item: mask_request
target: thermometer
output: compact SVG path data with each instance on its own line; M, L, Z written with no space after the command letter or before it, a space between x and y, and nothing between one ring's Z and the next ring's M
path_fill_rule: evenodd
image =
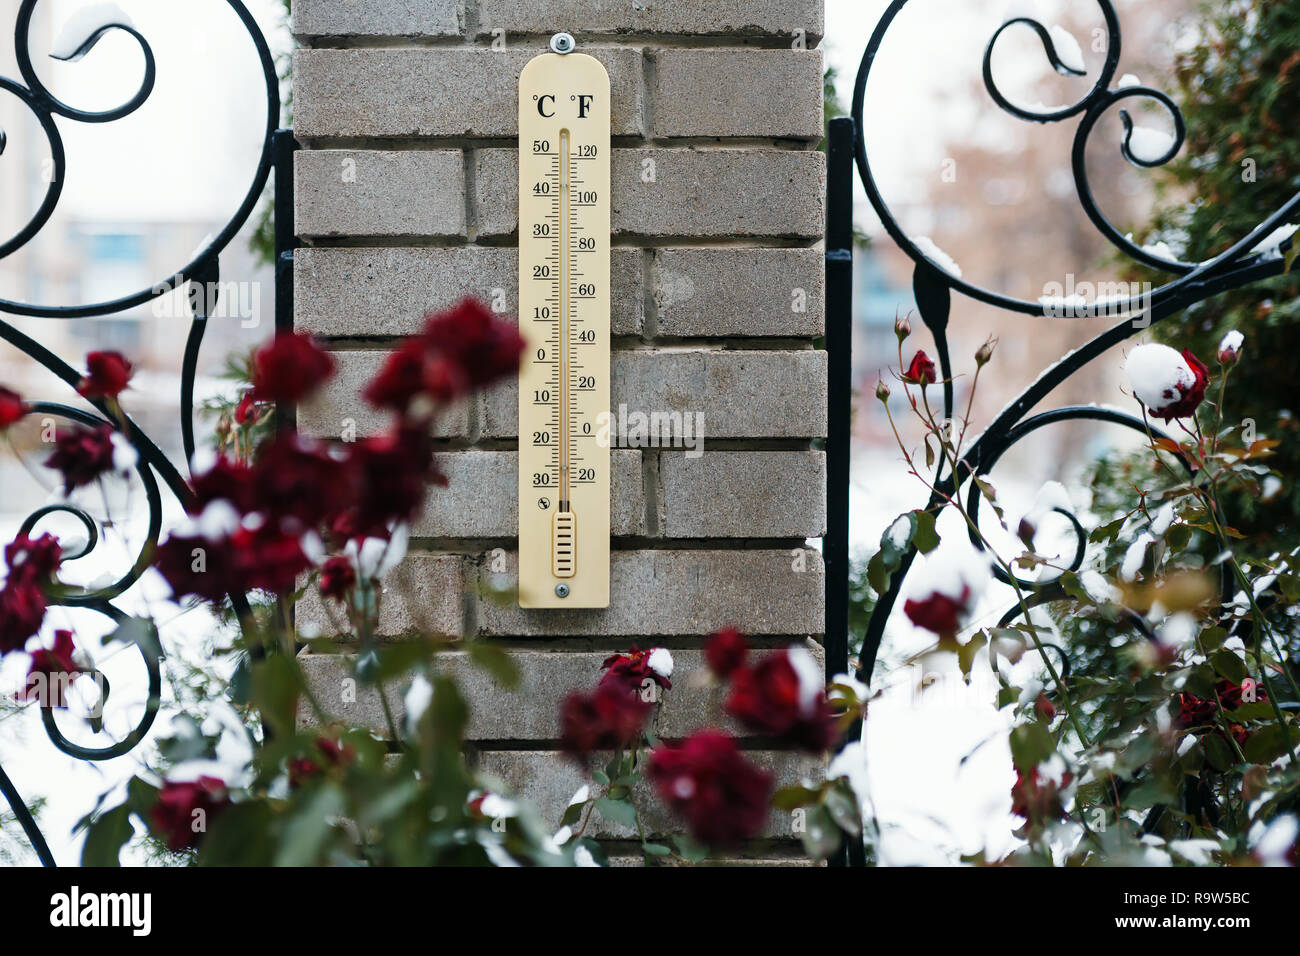
M519 604L526 608L603 608L609 605L610 467L608 420L610 405L610 81L604 66L592 57L574 52L574 38L562 32L551 39L551 50L526 64L519 79L519 324L527 346L519 378Z

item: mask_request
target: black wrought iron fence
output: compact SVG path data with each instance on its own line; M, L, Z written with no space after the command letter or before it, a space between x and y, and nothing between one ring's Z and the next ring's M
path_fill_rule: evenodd
M969 512L978 523L980 490L971 478L986 476L1008 450L1042 428L1067 421L1094 420L1147 433L1149 426L1139 415L1091 406L1072 406L1033 412L1054 389L1111 347L1204 300L1284 273L1285 258L1259 248L1262 241L1300 212L1300 192L1222 253L1202 262L1185 262L1137 245L1108 219L1094 196L1086 165L1086 149L1101 117L1126 101L1148 100L1166 110L1175 130L1171 143L1158 156L1134 148L1134 126L1127 110L1119 112L1125 134L1119 146L1126 161L1140 168L1156 168L1171 162L1185 143L1185 126L1181 110L1166 93L1148 86L1115 84L1122 48L1120 22L1112 0L1095 0L1106 22L1106 59L1088 93L1070 106L1036 111L1015 104L999 89L992 70L994 47L1007 29L1020 24L1036 32L1051 67L1068 76L1086 75L1066 62L1046 25L1027 16L1008 17L988 41L983 60L983 81L989 95L1000 108L1021 121L1045 124L1077 119L1070 157L1077 199L1091 222L1112 246L1133 261L1175 277L1148 293L1119 300L1072 305L1072 315L1082 318L1120 317L1116 323L1044 370L1025 391L1012 400L961 457L955 474L936 474L928 511L955 494L969 494ZM1038 321L1051 320L1055 306L1048 302L1017 299L970 282L944 268L910 239L881 193L868 158L864 119L865 96L883 41L908 0L894 0L879 20L867 44L855 82L850 118L831 120L828 133L827 344L831 361L828 496L826 651L828 674L843 673L849 665L849 446L853 383L851 378L853 237L853 177L856 173L889 238L914 262L913 285L918 312L933 338L943 380L943 420L952 420L954 395L947 336L953 293ZM910 545L868 620L856 675L870 685L884 632L918 549ZM1015 579L1028 600L1011 608L1001 620L1004 626L1035 606L1067 598L1056 576L1043 580ZM1076 516L1063 512L1074 528L1078 543L1066 571L1077 571L1086 559L1088 538ZM849 847L849 864L865 863L861 845ZM983 548L976 529L970 530L971 542ZM995 567L997 577L1007 584L1007 573Z
M265 84L266 120L255 174L237 210L211 240L175 271L146 288L109 301L74 305L48 305L0 299L0 314L64 321L116 315L184 289L190 327L183 357L179 403L179 430L187 462L195 455L194 396L196 371L210 315L215 314L220 292L221 258L253 214L274 174L276 230L276 327L292 326L292 131L278 129L281 107L279 81L269 45L254 17L240 0L225 0L255 47ZM120 107L98 112L85 112L58 100L42 81L33 65L31 26L38 0L22 0L15 22L14 47L21 81L0 76L0 88L16 97L39 123L48 143L53 166L42 201L28 222L11 238L0 236L0 260L11 255L35 239L53 215L63 193L68 160L57 118L88 124L109 123L131 115L148 100L156 84L155 56L147 38L131 23L110 21L92 25L73 57L85 54L112 30L130 35L139 45L144 58L144 74L138 91ZM64 589L50 599L50 605L91 610L119 624L128 617L114 603L137 583L148 566L162 528L164 490L188 507L194 496L183 475L139 424L123 413L116 417L103 400L91 400L96 412L45 400L24 406L26 413L93 427L108 426L126 435L140 455L135 471L144 489L148 511L147 533L134 564L111 585L90 589ZM142 639L136 643L147 675L148 696L142 715L122 738L95 747L74 743L60 730L53 707L42 707L43 726L55 748L79 760L103 761L126 755L139 745L154 723L161 704L161 644ZM36 340L0 318L0 337L43 366L75 392L83 374ZM55 513L73 516L86 529L87 543L80 552L64 555L66 561L86 557L102 540L95 517L70 502L45 506L24 519L20 531L26 535ZM43 865L55 865L49 847L19 791L0 766L0 790ZM231 595L235 613L246 622L249 611L245 595ZM0 129L0 163L7 137ZM291 409L278 416L282 423L290 421Z

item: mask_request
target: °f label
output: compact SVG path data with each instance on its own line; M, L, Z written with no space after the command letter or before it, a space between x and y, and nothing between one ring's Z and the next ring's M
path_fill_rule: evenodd
M519 603L524 608L603 608L609 605L610 495L610 453L607 433L610 398L610 82L603 64L588 55L545 53L524 67L519 82L519 275L520 326L527 345L519 385Z

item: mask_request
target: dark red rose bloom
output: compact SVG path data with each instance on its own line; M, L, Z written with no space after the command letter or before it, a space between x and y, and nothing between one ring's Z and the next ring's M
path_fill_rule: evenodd
M731 847L755 836L766 821L774 785L774 775L754 765L741 754L732 738L716 730L700 730L675 747L666 746L655 749L650 756L647 772L662 800L685 820L692 837L712 847Z
M61 556L61 546L52 535L47 534L33 540L25 535L20 535L5 548L4 555L8 571L4 586L0 590L0 655L23 649L28 639L39 632L47 609L46 587L50 584L58 568Z
M86 359L88 372L77 388L79 394L88 399L116 398L127 387L133 372L133 367L127 359L116 351L89 352Z
M561 708L561 749L572 758L583 758L596 751L622 748L632 745L640 736L654 706L615 683L602 683L591 693L573 692L566 699Z
M736 629L728 628L714 634L709 638L705 648L705 660L712 673L721 678L727 678L738 669L744 666L749 647L744 637Z
M389 354L376 376L363 390L361 394L366 401L378 408L390 409L404 415L411 404L424 390L424 369L427 356L426 344L421 338L411 338Z
M112 439L114 431L110 425L104 424L92 429L78 425L64 431L56 439L55 450L44 462L45 466L61 473L63 477L65 494L70 494L72 490L92 483L102 475L113 470L114 450Z
M149 814L151 830L174 851L197 848L206 832L210 820L231 804L225 783L220 779L209 776L200 776L196 782L164 782L159 792L158 799Z
M369 438L352 446L352 460L357 470L359 484L356 507L335 521L332 530L340 538L388 537L390 524L409 522L423 506L429 484L446 485L446 480L435 466L433 440L424 428L404 423L388 434Z
M255 420L259 404L254 400L253 392L249 390L244 393L235 409L233 416L235 423L239 425L247 425Z
M240 590L229 542L213 542L201 537L187 537L172 535L157 547L153 565L169 584L176 599L192 595L211 602L220 602L229 594Z
M1058 710L1045 693L1040 693L1035 702L1035 712L1039 718L1050 722L1055 716Z
M923 350L917 350L908 368L901 376L904 382L911 384L922 385L934 384L937 380L937 373L934 363Z
M359 475L354 461L332 453L328 445L300 437L296 432L284 432L262 446L253 471L253 510L279 518L294 517L310 528L329 521L353 507L360 489Z
M25 416L25 405L21 396L8 388L0 387L0 430L6 429L20 421Z
M201 513L206 506L216 500L227 500L241 515L256 510L256 501L253 472L248 466L223 455L218 457L214 465L206 471L193 477L191 483L196 499L195 506L191 509L194 514Z
M489 309L475 299L467 298L451 309L430 318L423 332L423 338L431 350L445 357L465 378L468 389L480 389L517 372L525 343L517 328L511 323L501 320ZM440 373L434 372L434 381L438 379Z
M349 766L357 756L354 748L344 742L328 737L319 737L313 745L315 751L312 755L291 759L288 766L290 786L296 788L312 777L325 771Z
M811 680L812 674L801 676L787 649L764 656L754 667L741 667L731 674L731 691L726 702L726 711L753 732L766 736L774 736L812 752L821 753L830 748L835 739L835 718L825 697L824 682Z
M46 592L34 582L10 581L0 591L0 655L23 649L27 641L40 630L47 608Z
M57 630L53 648L36 650L31 654L32 660L25 686L16 696L22 700L39 699L43 708L66 708L65 691L72 681L82 672L74 660L75 648L72 632L67 630Z
M1225 711L1234 711L1247 703L1268 702L1267 692L1263 684L1248 677L1243 685L1238 685L1227 679L1220 680L1216 686L1216 692ZM1245 700L1248 689L1253 700Z
M929 630L941 636L953 636L959 628L961 619L969 611L970 588L964 585L961 599L955 599L948 595L936 592L921 600L910 599L905 602L904 609L906 615L916 625Z
M232 535L229 544L234 556L235 579L239 584L239 591L258 589L276 593L287 593L295 588L298 577L313 565L303 549L301 535L284 531L278 522L268 521L254 530L242 527Z
M1175 418L1191 417L1204 398L1209 381L1209 372L1207 366L1203 363L1188 349L1184 349L1181 354L1195 377L1191 386L1178 385L1179 398L1158 409L1150 409L1153 416L1167 422Z
M617 654L610 656L602 663L601 669L608 672L602 677L601 683L610 682L621 686L631 692L640 692L647 680L653 681L665 690L670 690L672 686L669 676L655 671L650 665L650 657L654 650L641 651L634 645L627 655Z
M363 398L376 407L391 409L405 416L419 397L425 397L436 405L446 404L475 390L484 388L517 371L525 342L515 326L498 318L487 308L474 299L466 299L450 310L429 316L421 335L408 340L388 357L377 376L363 391Z
M319 586L322 596L344 602L357 583L357 573L352 561L344 556L333 556L323 566Z
M1073 779L1073 775L1069 772L1064 773L1059 784L1041 774L1035 767L1028 778L1018 770L1016 783L1012 787L1012 812L1030 821L1060 820L1065 814L1060 795L1061 788L1068 786Z
M281 332L277 335L271 344L263 347L255 353L252 367L253 401L298 403L311 395L333 376L337 366L334 358L318 346L309 334Z
M48 583L58 569L62 555L60 543L53 535L47 534L33 540L26 535L19 535L5 549L5 562L9 570L8 581L24 580L42 584Z
M1218 710L1214 701L1189 693L1180 693L1178 697L1179 707L1178 724L1184 728L1197 727L1208 727L1217 722ZM1248 702L1244 700L1245 688L1223 678L1216 684L1216 692L1220 704L1225 712L1234 711ZM1255 702L1266 702L1268 698L1263 684L1255 683L1250 686Z

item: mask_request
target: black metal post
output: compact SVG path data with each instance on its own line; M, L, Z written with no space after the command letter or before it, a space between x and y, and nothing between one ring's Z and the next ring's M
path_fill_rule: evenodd
M836 118L828 124L827 151L826 316L825 346L828 356L827 525L823 546L825 569L825 651L827 678L848 672L849 653L849 506L852 405L853 269L853 196L855 125L851 118ZM830 858L831 866L862 865L866 862L860 841L848 841L848 847Z
M279 129L273 135L274 192L275 294L275 334L292 333L294 326L294 297L293 293L294 253L298 245L294 215L294 155L299 146L291 129ZM278 432L296 428L296 407L281 404L276 407L276 425Z

